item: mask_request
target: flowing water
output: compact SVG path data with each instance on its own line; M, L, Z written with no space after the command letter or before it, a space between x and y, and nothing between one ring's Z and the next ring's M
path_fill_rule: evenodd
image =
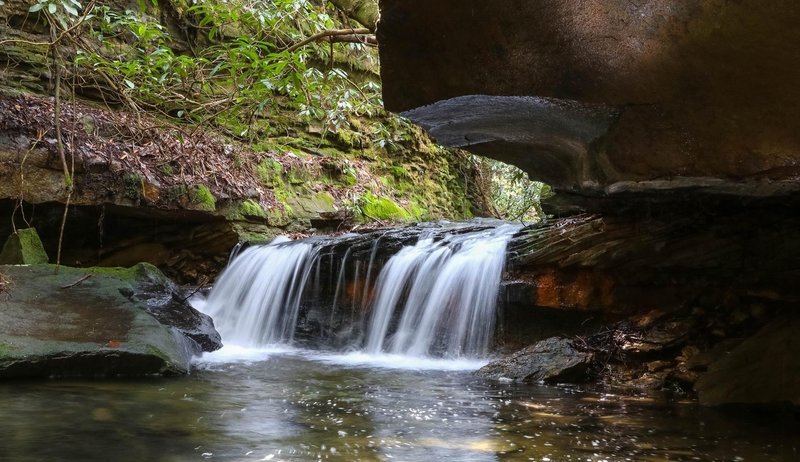
M496 318L495 309L508 240L521 227L506 224L470 232L462 232L458 229L434 229L421 234L416 243L403 247L379 268L375 259L380 237L371 248L367 262L352 257L352 248L347 248L337 266L336 285L330 301L320 296L319 277L311 278L323 265L321 258L326 241L310 240L293 242L280 238L268 245L251 247L237 254L216 282L203 307L212 318L226 343L249 347L293 344L304 298L314 298L313 307L302 313L305 319L312 310L316 317L337 319L343 286L358 284L361 289L349 295L354 313L340 330L339 341L346 349L361 349L372 354L385 352L421 357L482 357L488 353ZM347 272L348 262L355 268L348 284ZM373 282L373 273L379 274Z
M468 370L477 366L466 360L410 360L406 357L291 351L231 350L204 357L192 375L184 378L135 381L0 383L0 460L5 462L96 461L130 462L239 461L529 461L799 461L800 430L795 416L739 414L704 408L688 402L670 401L659 395L611 394L576 388L496 383L475 379Z
M335 252L322 241L276 242L272 245L240 249L201 307L213 316L227 346L197 359L195 371L187 377L133 381L51 381L0 383L0 462L79 461L145 462L222 461L695 461L800 461L800 430L795 412L759 414L715 410L658 395L601 391L583 388L489 382L472 376L472 371L485 364L495 319L494 308L507 239L515 228L503 227L464 233L451 230L421 233L392 255L380 256L379 247L399 241L388 235ZM314 335L313 349L296 337L303 330Z

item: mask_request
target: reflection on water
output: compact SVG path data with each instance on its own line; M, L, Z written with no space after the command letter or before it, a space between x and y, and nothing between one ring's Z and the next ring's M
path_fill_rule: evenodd
M5 462L30 461L192 461L197 460L254 461L360 460L369 461L528 461L652 461L679 460L762 461L799 460L800 431L795 416L742 415L702 408L692 403L669 402L657 396L628 396L604 394L580 389L491 383L471 378L467 363L444 370L428 363L423 370L386 368L390 359L291 352L261 352L235 363L220 355L202 363L192 375L182 379L102 382L17 382L0 384L0 460Z

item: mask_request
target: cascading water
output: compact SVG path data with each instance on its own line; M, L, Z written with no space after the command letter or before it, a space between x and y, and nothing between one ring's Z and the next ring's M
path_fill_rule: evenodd
M505 259L506 243L519 226L505 224L498 227L469 232L458 229L436 229L424 231L413 245L407 245L386 261L373 284L372 274L377 273L380 258L376 258L381 236L361 253L363 261L352 256L354 248L348 247L339 263L330 262L330 268L338 268L338 274L330 276L337 288L329 295L332 303L313 302L330 309L329 314L319 313L315 316L324 326L319 330L332 332L340 319L339 331L349 336L346 344L371 354L388 353L413 356L474 357L486 354L494 330L497 295ZM204 310L213 318L225 342L248 347L264 346L277 343L291 343L298 326L301 298L309 292L319 292L320 256L326 243L306 240L289 242L284 238L267 245L248 248L235 257L217 281L208 297ZM345 297L349 300L350 315L335 316ZM355 270L345 275L349 264ZM315 266L317 277L309 278ZM313 278L314 291L309 290Z
M317 253L316 246L299 241L295 242L281 236L269 245L249 247L234 258L215 284L206 302L205 311L214 319L218 330L224 340L241 346L254 347L270 344L292 342L302 293L307 281Z
M373 353L387 351L392 353L420 356L436 353L446 356L473 356L485 354L494 329L496 299L505 260L506 243L517 227L505 225L496 229L463 235L453 235L439 241L429 238L421 239L416 245L404 248L388 262L378 278L376 300L373 306L366 351ZM389 330L391 319L399 315L397 327L391 336Z

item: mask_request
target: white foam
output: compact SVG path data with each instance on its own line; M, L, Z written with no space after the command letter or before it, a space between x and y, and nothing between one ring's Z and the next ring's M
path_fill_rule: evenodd
M352 367L371 367L391 369L420 370L469 371L478 369L488 363L487 359L462 358L450 359L412 356L393 354L370 354L362 352L339 353L327 353L307 352L306 357L313 360Z
M197 365L227 364L232 363L251 363L265 361L273 355L287 354L298 351L288 346L280 345L275 345L264 347L248 347L236 345L226 345L216 351L203 353L202 356L194 358L193 362Z

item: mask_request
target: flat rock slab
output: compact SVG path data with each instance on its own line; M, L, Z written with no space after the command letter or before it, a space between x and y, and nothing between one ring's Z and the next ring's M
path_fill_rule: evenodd
M578 351L569 338L553 337L539 342L516 352L507 357L488 364L477 371L476 375L480 377L498 380L510 380L524 382L537 382L558 383L581 382L586 380L586 375L593 358L593 353Z
M49 265L24 266L0 266L0 273L5 283L0 287L0 378L37 377L77 377L142 376L156 374L179 374L188 372L190 358L202 350L198 343L188 337L177 328L162 323L148 311L147 301L137 297L143 282L152 285L150 273L161 274L150 265L138 265L129 269L117 268L94 268L82 269Z

